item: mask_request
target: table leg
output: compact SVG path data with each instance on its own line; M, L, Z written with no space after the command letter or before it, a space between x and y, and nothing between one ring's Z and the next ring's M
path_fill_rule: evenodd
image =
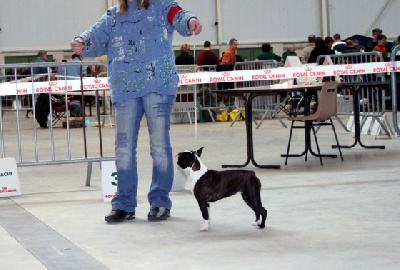
M361 142L361 131L360 114L358 90L359 91L363 90L361 86L357 89L350 87L350 89L353 94L353 104L354 118L354 122L355 138L353 144L349 145L340 145L340 148L352 148L356 146L358 143L361 147L366 148L386 149L384 145L369 146L365 145ZM332 145L332 148L337 148L337 145Z
M245 163L241 165L222 165L222 168L242 167L246 167L250 162L255 166L260 168L273 169L280 169L280 165L259 165L254 159L253 137L252 130L252 101L256 95L252 94L251 93L247 99L245 95L241 96L244 99L245 103L245 112L246 116L245 117L246 133L247 155L247 159Z

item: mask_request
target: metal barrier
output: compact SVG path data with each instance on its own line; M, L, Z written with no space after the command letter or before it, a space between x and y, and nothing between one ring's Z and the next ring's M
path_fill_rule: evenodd
M397 91L398 87L397 87L400 82L396 75L396 72L391 72L391 76L392 96L392 116L393 126L395 131L397 135L400 135L400 130L398 122L398 118L397 113L399 104L398 103L399 97ZM393 68L395 65L395 60L399 61L400 59L400 55L397 54L400 50L400 45L398 45L392 50L391 57L391 61Z
M268 118L276 117L280 121L282 125L286 128L285 124L280 117L278 113L281 105L282 99L280 95L273 95L269 96L258 96L253 99L253 113L257 111L260 115L256 118L259 118L259 122L255 119L256 128L259 128L264 120ZM234 70L251 70L270 69L274 68L283 67L283 64L274 60L265 60L261 61L236 62L234 66ZM251 81L235 82L234 87L237 88L241 88L263 86L268 86L274 84L279 83L279 79L275 80L265 80ZM235 123L240 114L244 107L240 103L240 99L236 97L236 105L240 111L232 122L231 126Z
M198 112L196 100L197 85L178 85L177 96L176 101L172 110L171 123L185 123L190 122L191 125L192 122L197 120L197 112ZM176 67L178 74L192 73L196 72L197 66L195 65L176 65Z
M71 66L78 66L82 68L89 65L96 66L105 64L98 62L85 62L79 63L73 62L61 63L54 62L50 63L39 63L0 65L1 70L15 68L14 74L0 79L0 145L2 158L16 157L17 166L59 165L64 164L87 163L86 186L90 186L93 162L114 161L114 144L104 150L99 102L102 95L98 93L105 88L99 89L95 85L90 87L90 91L86 91L83 78L74 79L67 76L66 67ZM65 118L55 124L53 114L49 114L49 129L40 129L36 121L36 101L39 91L43 95L48 95L49 99L52 94L56 93L68 98L71 93L67 87L54 90L52 86L54 79L60 85L69 85L71 81L80 85L78 92L73 94L80 97L81 106L86 109L82 110L83 119L87 118L85 97L89 96L94 97L95 105L95 115L92 119L96 127L86 128L81 119L75 123L65 108ZM385 110L385 90L372 88L361 92L361 100L368 100L368 106L362 107L362 114L364 118L376 118L384 116ZM190 103L191 107L183 111L191 122L193 110L196 114L196 101L198 97L197 85L183 86L178 90L177 103ZM330 57L333 64L354 63L355 59L362 63L377 61L379 54L375 53L336 55ZM274 61L256 61L239 63L234 66L235 70L278 68L281 64ZM392 72L392 85L393 121L397 134L400 134L397 119L397 88L396 73ZM344 75L339 78L344 81L360 80L365 81L381 80L385 79L385 73L377 74L353 75ZM178 66L178 73L185 73L215 71L217 66L193 66ZM270 102L261 98L259 103L253 108L264 113L277 107L280 103L274 99ZM236 87L249 87L273 84L277 81L259 80L261 81L247 81L234 83ZM202 110L221 110L227 107L213 106L205 104ZM7 88L14 87L18 94L12 96L7 94ZM31 93L23 88L23 84L28 84L37 93ZM400 49L398 45L393 52L391 60L393 66L396 54ZM17 74L17 70L24 68L30 71L24 75ZM38 74L34 70L39 67L47 69L45 73ZM37 90L36 86L45 81L48 86ZM25 118L27 111L32 111L33 118ZM207 84L207 88L216 89L216 84ZM59 73L54 72L56 68L65 70ZM82 125L81 130L73 127L77 125ZM52 104L49 100L50 113L52 110ZM342 111L341 113L350 115L352 113ZM175 111L175 115L183 112ZM347 94L345 88L342 94ZM257 108L258 104L263 107ZM68 104L64 103L66 109Z
M389 138L391 134L391 130L386 120L385 109L386 111L386 102L387 98L385 89L374 87L363 87L359 94L360 117L362 117L361 126L362 127L368 123L372 124L375 120ZM328 65L331 64L349 64L347 65L383 61L380 53L374 51L372 52L366 52L332 55L323 55L318 57L316 62ZM351 75L345 74L329 77L322 78L326 81L335 80L341 82L368 82L385 81L385 73L377 73L375 74ZM352 101L352 97L349 89L344 88L340 92L338 98L338 115L353 115L353 114L350 108L353 106L343 105ZM341 121L339 117L335 117L345 130L350 131L345 124ZM365 129L369 130L368 125Z
M233 120L231 126L234 124L242 111L242 106L239 99L218 95L218 91L212 92L213 90L222 89L226 87L232 88L243 87L249 87L275 84L279 80L261 80L259 81L247 81L231 83L227 82L220 82L195 85L187 85L179 86L177 98L174 108L173 113L172 123L185 122L190 122L194 121L193 114L200 111L200 121L210 121L215 122L217 114L224 110L236 108L240 111ZM231 70L251 70L266 69L282 67L282 63L277 62L273 60L267 60L263 61L259 61L239 62L234 65L206 65L202 66L190 65L177 65L177 73L182 74L196 72L228 72ZM285 125L277 113L280 105L280 97L274 96L256 97L253 103L253 110L262 113L259 124L256 121L257 128L262 124L263 120L269 117L277 117L281 122L284 127ZM198 102L194 102L196 97Z
M80 63L74 62L53 62L49 63L36 63L0 65L0 69L14 69L15 73L12 80L0 83L0 143L2 158L16 157L18 167L30 166L87 163L86 186L90 186L90 180L92 172L92 163L97 162L114 160L114 146L105 153L103 148L102 129L100 122L99 89L94 88L89 91L83 91L83 81L82 77L71 81L65 74L54 72L58 69L66 70L70 66L78 66L82 69L89 65L93 66L104 65L99 62L84 62ZM55 79L58 85L66 85L75 82L80 84L80 91L72 93L80 97L80 103L83 109L81 119L69 117L67 98L72 94L66 89L53 89ZM37 114L35 107L39 94L32 93L27 95L27 90L22 87L27 84L48 99L49 112L48 129L41 129L36 121ZM97 120L97 127L86 128L83 119L87 119L85 98L90 95L95 101L96 117L92 117ZM65 98L64 108L65 117L58 122L54 123L53 104L50 97L54 94L58 94ZM14 87L19 95L5 96L5 89ZM23 76L18 74L17 69L25 69L30 70ZM48 87L41 87L36 90L36 85L47 82ZM38 74L38 68L44 68L47 72ZM29 118L28 112L32 112L33 117ZM11 96L12 105L7 103ZM81 125L81 129L73 128ZM80 136L79 142L75 139Z
M200 120L207 122L215 122L217 114L223 109L226 109L225 104L221 105L222 98L218 96L218 94L212 92L213 90L217 90L217 83L208 83L204 84L198 85L197 97L199 102ZM217 65L203 65L198 67L197 65L196 72L217 72Z

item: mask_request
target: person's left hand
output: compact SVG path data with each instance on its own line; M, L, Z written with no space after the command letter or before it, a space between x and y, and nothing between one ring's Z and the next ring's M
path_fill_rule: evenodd
M202 31L202 26L200 22L201 21L197 21L199 20L192 18L189 22L189 28L191 33L197 35Z

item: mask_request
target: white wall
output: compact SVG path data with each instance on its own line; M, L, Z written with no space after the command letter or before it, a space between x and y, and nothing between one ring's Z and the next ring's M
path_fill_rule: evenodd
M0 5L0 51L22 51L27 50L36 51L41 49L52 50L62 50L69 47L69 43L73 37L79 34L84 30L91 26L105 11L107 7L105 0L7 0L1 0Z
M249 1L237 0L179 0L180 5L185 9L193 11L203 23L203 32L197 37L184 38L175 34L174 45L178 46L185 42L191 44L195 43L199 49L205 40L209 40L215 45L220 39L221 43L226 43L232 37L237 38L241 44L259 44L263 42L305 42L307 36L311 33L322 35L323 31L322 20L326 19L329 26L328 34L340 33L343 38L355 34L367 34L375 26L383 29L385 34L390 37L397 37L400 33L398 29L400 18L397 14L400 9L400 0L303 0L299 1L291 0L253 0ZM69 51L69 41L76 35L89 28L106 10L109 4L116 1L104 0L0 0L0 55L26 51L35 52L40 49L45 49L49 51ZM331 18L326 18L322 15L325 8ZM221 7L219 18L217 10L217 2ZM382 18L378 15L384 10ZM214 25L217 21L219 26Z
M237 38L241 44L257 44L265 42L292 43L305 42L308 35L312 33L318 36L331 35L338 33L344 38L357 34L369 36L372 29L379 26L387 36L393 38L399 35L400 18L397 14L400 9L400 0L303 0L299 1L291 0L253 0L249 1L237 0L179 0L181 7L195 12L203 25L203 31L197 38L185 38L175 35L174 44L178 45L183 42L203 44L199 41L209 40L215 45L218 40L218 29L215 22L221 27L221 34L219 38L222 43L226 43L233 37ZM221 19L217 15L217 2L221 2ZM328 29L323 29L324 19ZM325 9L327 17L322 14Z
M216 20L217 22L216 0L178 0L181 7L184 9L192 11L198 18L201 22L203 27L203 31L199 36L193 37L182 37L177 33L174 34L174 39L173 43L178 46L183 43L194 44L203 44L205 40L209 40L213 44L217 44L217 28L215 25Z
M377 27L382 29L384 34L389 37L397 37L400 33L400 17L398 14L400 10L400 0L381 0L377 1L355 0L332 0L332 5L331 9L332 15L332 25L331 27L332 35L336 33L340 33L342 38L345 38L357 34L370 36L373 28Z
M222 21L223 33L222 40L227 41L233 37L239 40L241 44L250 43L272 42L295 41L305 40L308 35L312 33L320 33L320 9L319 0L303 0L299 1L289 0L270 1L262 0L242 1L236 0L222 1Z

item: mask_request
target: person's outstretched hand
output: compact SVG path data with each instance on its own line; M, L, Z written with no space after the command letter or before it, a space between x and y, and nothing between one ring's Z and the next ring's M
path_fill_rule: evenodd
M75 54L76 54L80 55L84 47L84 42L81 38L77 38L73 40L70 43L71 48Z
M202 31L202 26L200 22L196 19L192 19L189 21L189 25L190 31L191 33L197 35Z

